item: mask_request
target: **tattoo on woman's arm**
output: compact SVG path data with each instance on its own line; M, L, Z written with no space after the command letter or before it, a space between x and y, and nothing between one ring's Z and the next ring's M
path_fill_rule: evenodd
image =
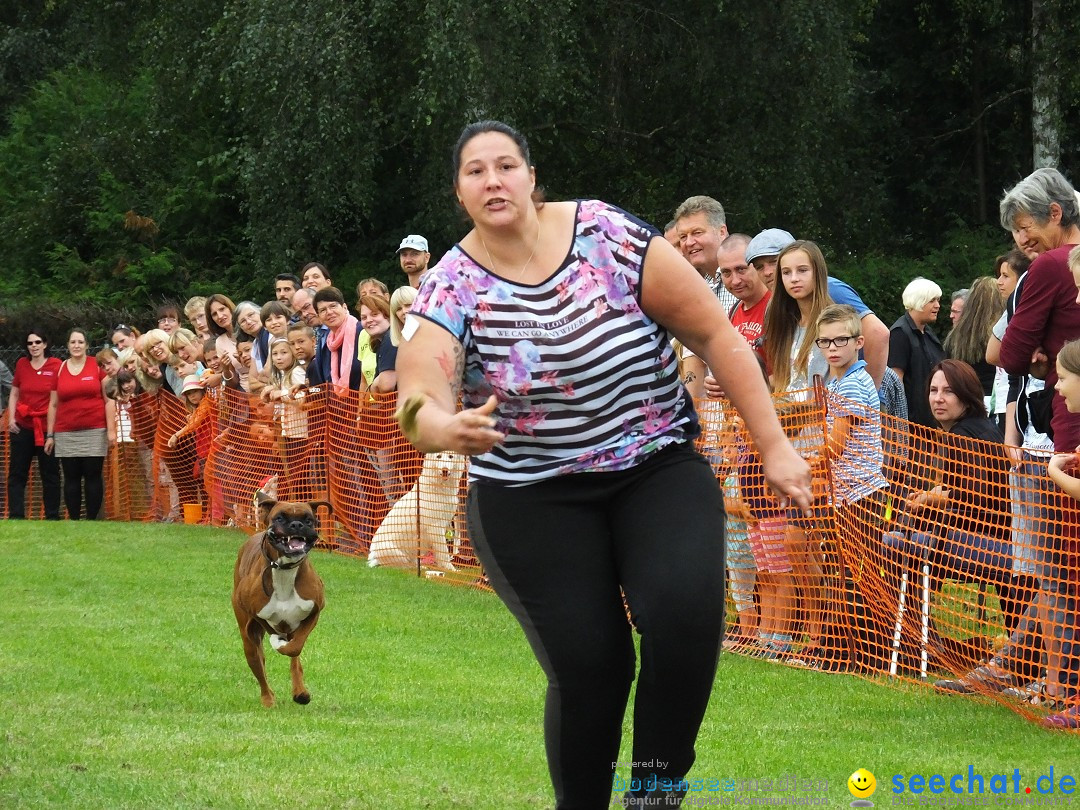
M450 385L453 397L455 401L460 395L465 363L465 355L463 347L459 342L454 341L451 351L452 357L445 352L438 356L437 360L444 372Z
M684 381L684 385L690 385L693 381L697 379L697 375L692 371L688 371L685 376Z

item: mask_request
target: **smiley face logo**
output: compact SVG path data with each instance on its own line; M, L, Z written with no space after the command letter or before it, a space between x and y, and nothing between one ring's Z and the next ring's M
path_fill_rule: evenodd
M850 775L847 784L850 793L857 799L867 799L876 791L876 778L871 772L864 768L860 768Z

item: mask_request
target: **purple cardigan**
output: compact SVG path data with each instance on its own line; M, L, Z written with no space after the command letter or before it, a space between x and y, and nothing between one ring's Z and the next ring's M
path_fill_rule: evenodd
M1065 342L1080 338L1080 305L1076 304L1077 290L1067 264L1067 257L1072 245L1052 249L1037 257L1031 265L1025 280L1023 294L1009 323L1001 344L999 365L1011 374L1027 374L1034 349L1041 347L1049 357L1050 369L1046 377L1046 385L1053 386L1057 379L1055 364L1056 356ZM1062 397L1055 394L1052 400L1054 440L1056 451L1072 452L1080 443L1080 414L1069 414Z

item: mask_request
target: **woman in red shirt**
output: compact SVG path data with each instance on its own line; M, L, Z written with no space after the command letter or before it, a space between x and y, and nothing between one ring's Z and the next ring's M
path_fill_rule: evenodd
M87 356L86 332L74 328L69 334L67 344L69 357L59 369L49 403L45 452L55 454L60 460L64 475L64 499L70 520L80 520L84 484L87 519L99 518L104 492L102 469L109 444L115 442L115 403L104 394L106 376L93 358Z
M32 459L37 458L46 520L59 520L60 488L59 462L45 451L46 421L50 398L61 362L58 358L48 356L48 341L41 329L33 329L26 335L27 356L19 358L16 364L8 408L8 429L11 434L8 485L8 518L22 519L26 516L25 495Z

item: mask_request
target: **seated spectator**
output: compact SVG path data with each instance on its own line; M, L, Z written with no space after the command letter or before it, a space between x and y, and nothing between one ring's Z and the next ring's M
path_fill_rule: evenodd
M903 552L901 563L914 560L916 572L923 561L930 563L931 593L939 591L944 580L954 578L993 584L1002 598L1003 611L1010 610L1011 576L1011 552L1008 528L1008 462L1000 429L987 416L979 381L974 369L963 361L943 359L930 370L927 406L942 432L937 433L932 462L933 476L930 488L909 494L905 511L909 521L907 530L887 533L884 544L889 552ZM980 652L961 648L933 632L930 647L939 657L943 649L970 660ZM918 616L918 609L906 610L906 617ZM918 601L913 594L910 605ZM910 631L918 638L918 629Z
M937 681L934 686L945 691L959 693L981 692L1002 694L1031 704L1055 709L1059 712L1045 719L1053 727L1080 728L1080 712L1076 701L1080 684L1080 653L1076 641L1080 618L1076 603L1076 586L1068 569L1076 564L1075 557L1052 547L1053 538L1048 536L1039 540L1043 552L1038 557L1039 588L1034 604L1029 607L1003 646L984 664L958 678ZM1057 391L1063 398L1070 413L1080 413L1080 342L1074 341L1062 346L1056 357ZM1048 477L1073 501L1080 496L1080 479L1075 478L1077 457L1076 453L1055 453L1048 466ZM1040 528L1044 533L1060 533L1061 525L1047 521ZM1046 677L1039 677L1039 662L1045 652Z

